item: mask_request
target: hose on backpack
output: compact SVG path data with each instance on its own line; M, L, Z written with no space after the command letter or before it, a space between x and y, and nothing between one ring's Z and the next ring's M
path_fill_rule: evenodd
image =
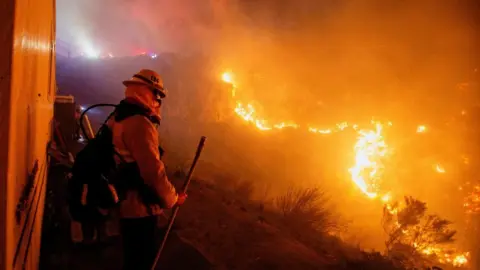
M106 123L115 112L115 110L116 109L118 105L105 103L101 103L99 104L95 104L90 106L84 110L80 116L79 121L80 127L83 134L87 141L91 141L85 129L83 120L87 112L92 109L98 107L112 107L116 108L112 111L106 119L103 124L107 124ZM158 148L159 149L160 159L163 157L165 151L164 150L160 145Z
M87 112L92 109L98 107L112 107L116 108L118 106L114 104L101 103L99 104L95 104L90 106L84 110L80 116L79 120L79 124L82 132L87 141L91 140L87 134L86 129L85 129L83 120ZM109 114L109 115L106 119L103 124L105 124L110 118L113 114L114 114L115 110L113 112Z

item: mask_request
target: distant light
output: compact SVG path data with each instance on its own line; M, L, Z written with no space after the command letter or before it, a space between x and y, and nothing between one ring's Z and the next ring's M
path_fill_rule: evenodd
M85 110L85 107L84 106L80 106L80 110L83 111Z
M114 57L112 53L108 53L108 55L111 59L112 58Z
M99 53L92 51L88 51L90 52L85 52L86 57L95 59L98 58L99 58Z
M157 58L159 56L157 54L153 53L149 55L151 56L150 57L153 59Z
M417 128L417 133L422 133L426 132L427 129L426 126L422 125L419 125Z
M84 47L83 53L86 57L91 58L99 58L100 54L97 50L93 49L93 47L89 46L85 46L85 49Z

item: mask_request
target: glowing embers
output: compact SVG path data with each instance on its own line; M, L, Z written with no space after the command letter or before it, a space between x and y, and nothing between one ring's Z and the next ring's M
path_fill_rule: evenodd
M470 191L469 191L464 199L464 203L463 205L465 209L467 214L479 214L480 212L480 185L476 185L472 187L470 185ZM461 189L465 189L469 187L465 187Z

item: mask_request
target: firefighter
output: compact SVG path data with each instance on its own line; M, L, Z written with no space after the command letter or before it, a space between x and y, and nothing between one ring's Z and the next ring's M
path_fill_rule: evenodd
M157 216L162 213L162 209L166 209L183 204L187 196L183 193L178 194L167 178L165 167L160 158L158 133L156 127L160 122L161 116L160 112L162 100L167 95L161 76L152 70L142 69L130 79L123 82L126 87L125 92L125 99L121 102L116 114L108 123L113 133L113 144L120 157L116 159L118 163L136 164L136 169L123 175L129 175L125 182L133 181L131 174L139 174L135 177L140 178L148 189L160 199L159 203L154 203L145 199L142 192L137 189L126 189L125 198L120 205L120 232L122 236L124 257L124 269L150 269L156 254L156 247L155 236L157 220ZM138 109L147 113L148 117L143 114L132 114L127 118L121 116L127 113L120 108Z

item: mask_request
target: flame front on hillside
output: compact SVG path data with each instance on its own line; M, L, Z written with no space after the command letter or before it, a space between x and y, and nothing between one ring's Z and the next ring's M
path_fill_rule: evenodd
M355 164L349 170L353 181L364 194L371 198L376 198L380 191L379 188L383 166L383 161L388 151L382 132L384 126L379 122L373 122L375 129L363 129L359 130L358 124L350 124L346 122L337 123L333 128L320 128L309 126L305 129L309 132L319 134L329 134L342 131L348 128L356 130L359 136L354 148L355 154ZM240 101L236 101L235 113L245 121L253 124L258 130L265 131L274 129L293 128L299 128L300 125L292 121L284 121L273 124L258 116L257 111L251 102L246 104ZM221 79L232 86L232 97L235 97L235 91L237 87L233 79L234 75L230 72L224 72ZM391 125L390 121L387 125Z
M382 189L382 185L381 181L383 177L384 163L390 151L383 134L385 124L375 121L371 121L375 128L367 129L360 129L359 125L346 122L342 122L337 124L333 127L323 129L311 126L303 127L306 131L316 134L330 134L352 128L358 135L357 140L354 146L354 165L348 170L354 183L369 199L378 199L385 205L385 209L392 215L398 214L400 210L398 204L392 204L392 196L390 192ZM291 121L284 121L273 124L265 119L259 117L257 111L252 103L243 103L237 99L234 111L241 119L252 124L260 131L266 131L275 129L294 128L296 129L301 127L298 123ZM440 263L447 263L456 266L465 266L468 262L469 252L460 253L453 250L434 246L420 247L416 247L414 242L413 247L423 254L435 256ZM473 193L465 203L465 207L473 211L479 211L480 199L480 192ZM233 74L229 72L225 72L222 76L222 80L231 85L232 97L236 99L237 84L235 83ZM424 125L418 125L416 131L418 133L426 133L428 128ZM434 167L438 173L445 173L445 169L439 164L435 164ZM406 235L411 233L407 228L401 232ZM392 126L392 122L387 122L387 126ZM475 208L471 206L475 204Z

